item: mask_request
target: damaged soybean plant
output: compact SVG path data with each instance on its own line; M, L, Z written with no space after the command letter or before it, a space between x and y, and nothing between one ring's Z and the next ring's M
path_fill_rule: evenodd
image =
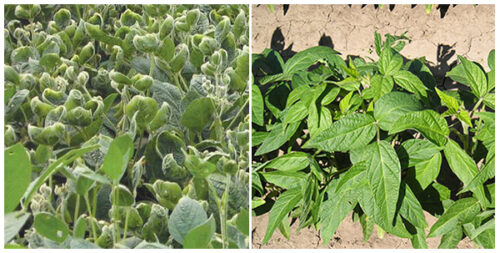
M379 61L356 58L343 60L337 52L330 48L319 46L299 52L286 61L275 51L268 49L252 57L255 83L252 87L252 124L253 168L252 172L253 214L258 216L269 211L269 223L262 243L267 243L277 228L287 238L290 233L291 222L298 222L298 229L313 227L320 231L322 241L326 244L330 242L341 222L349 215L361 224L364 239L369 240L375 227L379 238L387 233L410 239L414 248L427 248L426 238L441 237L440 248L455 248L465 236L481 248L494 248L495 186L495 116L494 112L495 82L495 52L491 51L487 60L488 66L482 66L459 55L456 65L445 76L455 82L446 88L434 78L424 58L404 59L400 52L409 39L405 36L386 35L384 40L375 32L375 48ZM427 222L424 211L438 219L433 225Z
M236 5L6 5L5 9L4 48L5 100L5 213L4 242L6 248L248 248L248 140L249 133L248 98L248 6Z

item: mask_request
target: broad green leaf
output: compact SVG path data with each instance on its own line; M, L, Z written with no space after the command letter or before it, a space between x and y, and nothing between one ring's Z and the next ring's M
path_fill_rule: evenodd
M101 170L107 175L114 181L120 180L124 173L128 165L129 161L133 154L134 150L134 146L133 141L128 134L124 134L114 139L111 143L107 153L104 159L103 164L100 170Z
M441 91L436 87L435 89L442 102L447 106L450 112L454 114L455 113L459 110L459 104L458 100L453 97L446 94Z
M169 218L168 223L168 228L169 232L175 241L181 244L183 244L185 236L193 229L207 221L207 215L199 202L188 197L182 197L179 201L172 212Z
M345 187L352 187L356 184L360 182L360 178L362 178L366 176L366 166L364 162L359 162L355 164L340 178L340 179L334 190L335 193L340 191Z
M202 131L207 124L210 120L215 109L214 107L214 103L212 99L207 97L202 97L204 98L199 98L191 102L186 109L183 114L181 119L181 123L188 128L195 131Z
M408 91L415 94L420 97L425 98L427 97L427 88L418 77L411 73L411 72L403 70L401 70L393 74L394 82L396 83L403 88Z
M403 184L401 189L404 193L399 211L399 213L402 217L408 221L414 226L418 228L424 229L428 226L426 222L422 207L420 203L410 188L407 184Z
M427 188L427 186L431 184L437 177L440 171L442 159L441 154L439 152L435 154L427 161L425 161L415 164L415 177L418 182L422 188L423 189Z
M257 197L253 197L252 202L252 209L254 209L260 206L265 204L266 202L266 201L262 199Z
M437 220L431 228L429 233L427 237L434 237L438 236L443 235L452 231L458 225L466 223L477 214L479 213L480 209L478 201L474 198L470 198L459 199L445 211L441 217Z
M426 231L422 228L416 227L415 230L416 230L416 234L413 234L411 238L410 238L412 245L414 249L427 249L428 247L426 240Z
M309 165L309 156L307 153L301 152L293 152L278 157L274 159L264 167L267 168L273 168L278 170L283 171L293 172L301 170L305 168Z
M346 188L348 189L343 189L338 193L331 196L325 201L321 203L319 214L321 223L321 238L324 244L328 244L330 240L333 236L338 227L342 221L354 207L356 197L352 188Z
M281 124L276 125L267 136L264 140L262 144L258 149L255 154L256 156L260 155L276 150L284 144L294 135L298 128L301 122L295 122L290 124L289 125L284 133Z
M398 119L390 129L389 134L393 134L409 129L414 129L418 131L425 137L436 144L440 146L444 146L446 144L449 133L449 128L446 120L442 117L436 112L432 110L426 110L420 111L410 112L405 114Z
M291 106L300 99L304 99L305 97L303 96L310 96L310 91L311 93L314 89L308 85L302 85L292 89L292 90L289 94L287 99L286 106L287 108Z
M375 202L373 215L376 220L380 220L382 227L390 227L394 218L401 180L401 167L396 153L392 146L386 141L380 141L371 144L362 149L363 154L362 157L365 162L367 171L367 176L369 183L369 187L373 195L374 201Z
M327 129L320 133L315 137L309 140L302 148L317 148L326 151L343 151L343 152L365 146L372 140L376 133L376 128L373 117L367 114L350 114L352 115L347 115L335 122Z
M359 219L363 232L363 237L365 242L367 242L370 238L373 232L374 223L372 219L370 219L370 217L365 214L363 214L362 216L361 214L360 221Z
M348 110L351 104L350 101L354 91L350 91L345 97L343 97L339 104L339 108L342 114L345 114Z
M373 97L373 101L376 101L386 94L391 92L393 88L394 84L394 82L391 76L384 76L377 74L370 79L370 87L367 89L363 90L362 97L368 99Z
M444 153L450 167L454 174L462 181L464 185L470 184L474 178L478 173L476 165L473 159L454 141L450 139L446 145L444 149ZM475 194L482 204L489 202L486 199L484 190L482 185L476 187L471 189Z
M135 200L132 194L129 189L125 186L120 184L112 190L110 197L111 202L113 203L117 206L131 206L134 204Z
M282 193L277 199L270 211L268 224L265 235L263 239L263 245L267 244L267 243L278 226L281 222L284 217L296 206L302 198L301 187L290 189Z
M63 243L69 234L69 230L66 224L55 216L49 213L42 212L35 215L33 225L37 233L45 237L58 243Z
M495 49L494 49L490 51L488 57L488 65L491 71L494 71L495 69Z
M238 214L236 220L236 227L237 227L239 231L248 236L250 227L249 226L249 220L250 218L248 209L244 209L242 208L240 212Z
M290 225L288 216L285 216L282 221L279 225L278 228L281 233L285 238L289 240L290 238Z
M304 173L299 172L277 171L272 171L270 172L260 173L268 183L271 183L285 189L291 189L300 186L305 185L305 178L308 176Z
M87 231L87 220L85 216L80 216L75 222L75 224L73 228L73 238L75 239L77 238L84 239L86 231Z
M393 91L383 96L375 103L374 108L374 118L378 121L378 125L382 130L389 131L393 124L403 115L408 112L421 110L423 108L421 104L415 96L406 93Z
M419 163L429 161L435 154L439 152L442 148L427 140L421 139L410 139L403 142L397 152L402 164L403 169L404 168L412 167Z
M284 64L283 74L290 75L296 72L304 70L308 68L315 63L323 59L327 59L339 53L331 48L324 46L316 46L297 53Z
M302 101L299 101L287 109L289 110L285 110L286 112L283 122L285 124L300 121L306 117L308 113L308 109Z
M13 212L7 213L4 214L4 244L6 244L16 236L25 224L27 220L31 217L31 214L18 211L17 212Z
M378 62L379 71L384 75L389 76L394 74L398 71L399 71L403 64L403 60L402 56L398 53L394 53L392 49L388 47L385 47L382 51L380 55L380 58Z
M252 85L252 122L260 126L264 125L264 102L259 87L256 85Z
M5 149L4 154L5 163L4 164L4 213L6 214L15 210L19 204L21 199L30 183L31 179L31 164L29 154L21 143L18 143Z
M474 231L470 236L470 239L473 240L479 236L482 233L487 230L491 230L490 229L494 230L495 228L495 219L493 218L481 225L477 228Z
M448 72L446 73L446 77L448 77L457 82L463 84L467 86L469 86L469 84L467 78L466 78L463 64L460 63Z
M212 216L203 223L192 229L185 235L183 245L183 249L204 249L208 248L211 240L216 228L215 220Z
M441 239L440 243L438 247L440 249L456 249L458 244L462 239L463 232L462 228L459 224L449 232L445 234L441 237Z
M309 108L309 116L307 120L307 124L308 128L311 138L313 138L324 131L326 129L327 129L331 126L332 122L332 114L329 109L323 106L322 106L318 108L315 103L311 103L310 107Z
M495 159L494 157L489 161L488 160L486 164L485 165L479 172L468 184L464 185L464 188L456 194L460 194L482 186L487 180L494 177L495 175Z
M472 91L472 93L478 97L484 97L487 93L488 86L486 77L484 72L479 66L472 62L461 56L458 57L463 65L464 75Z
M87 153L97 149L101 146L99 145L93 145L78 149L74 149L70 151L61 157L51 164L48 168L44 170L41 174L35 181L31 182L29 186L24 195L24 199L23 206L27 208L34 194L43 184L49 177L55 173L60 169L65 166L71 163L76 159Z
M485 95L484 100L484 104L488 107L494 110L495 108L495 93L489 93Z
M340 91L340 88L330 88L329 91L327 86L328 93L327 91L326 95L322 98L321 103L321 105L327 105L333 102L337 97Z

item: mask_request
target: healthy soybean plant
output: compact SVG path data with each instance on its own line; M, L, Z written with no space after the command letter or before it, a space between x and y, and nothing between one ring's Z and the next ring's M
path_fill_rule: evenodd
M248 146L249 142L248 91L248 5L7 5L5 9L4 48L5 134L5 216L4 244L9 248L248 248L248 223Z
M459 55L458 64L445 75L455 81L449 90L437 84L424 58L406 59L399 53L409 39L405 36L386 35L384 40L375 32L375 49L379 59L367 61L361 58L343 60L339 53L329 48L320 46L307 49L284 61L276 51L268 49L252 57L255 83L252 87L252 135L253 157L252 186L254 216L269 211L269 223L262 243L268 243L277 227L285 236L289 235L291 219L298 219L299 229L312 226L320 231L322 240L326 244L330 241L342 220L352 212L352 220L360 222L365 240L369 239L375 226L381 238L386 232L410 240L414 248L427 248L426 238L441 237L440 248L455 248L465 235L479 247L494 248L495 190L494 106L495 80L494 49L488 56L488 67L484 67ZM425 218L424 211L438 218L434 224L429 224Z

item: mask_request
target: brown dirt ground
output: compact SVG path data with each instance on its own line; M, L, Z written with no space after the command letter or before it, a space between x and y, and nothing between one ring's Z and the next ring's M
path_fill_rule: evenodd
M441 10L433 9L431 13L426 15L424 5L417 5L413 8L409 5L396 5L391 11L387 5L376 10L373 5L354 5L350 7L346 5L290 5L285 16L283 5L275 5L275 10L272 14L266 5L254 5L252 11L252 51L256 54L269 47L276 49L284 56L290 56L294 53L318 45L327 45L342 53L343 57L352 55L377 59L373 44L373 35L375 30L382 34L389 33L398 35L406 31L412 41L400 52L407 58L426 57L431 69L438 78L446 73L457 59L457 55L462 55L485 66L489 51L494 48L495 21L494 16L494 5L460 5L450 6L442 19ZM311 228L306 228L297 233L298 221L291 226L290 241L277 230L267 245L261 244L268 223L268 214L256 217L252 217L252 248L412 248L410 240L386 234L383 240L377 237L375 230L366 244L362 236L362 231L359 222L354 223L349 216L341 223L332 240L327 245L323 245L318 232ZM457 248L476 248L469 239L463 239ZM440 241L440 237L427 239L429 248L437 248ZM437 219L425 212L429 226L433 225Z

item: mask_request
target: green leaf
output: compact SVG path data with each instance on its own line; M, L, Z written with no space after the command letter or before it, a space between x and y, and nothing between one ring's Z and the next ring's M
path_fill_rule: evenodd
M362 227L363 233L363 237L365 242L367 242L371 236L373 232L374 223L372 219L365 214L362 214L360 218L360 223Z
M378 62L379 71L384 75L389 76L394 74L398 71L399 71L403 64L403 60L402 56L398 53L394 53L392 48L388 47L385 47L382 51L380 55L380 58Z
M495 160L494 156L491 160L487 161L485 165L479 172L469 183L465 185L463 189L456 194L460 194L482 186L487 180L494 177L495 175Z
M268 172L260 173L264 178L267 182L278 186L285 189L290 189L294 188L298 186L305 185L305 179L307 175L304 173L299 172L277 171L270 171L272 172Z
M114 181L120 180L124 173L128 165L128 163L134 152L134 148L133 141L128 134L124 134L114 139L111 143L107 153L104 159L103 164L100 169Z
M449 232L444 234L441 238L440 244L439 244L438 248L441 249L456 249L458 244L462 239L463 232L462 228L459 224Z
M347 115L335 122L327 129L323 131L306 143L302 148L317 148L326 151L341 151L343 152L365 146L372 140L376 133L376 128L373 117L367 114L350 114L352 115Z
M468 80L467 79L465 75L464 66L463 64L458 64L458 65L446 73L446 77L448 77L457 82L463 84L467 86L469 86Z
M340 91L340 88L330 88L329 91L327 86L327 90L328 90L324 97L323 97L321 101L321 105L327 105L333 102L337 97ZM287 107L288 105L288 100L287 102ZM290 99L290 96L289 97Z
M264 103L262 95L258 86L256 85L252 85L252 122L260 126L263 126L264 122Z
M401 169L397 154L391 145L386 141L380 141L371 144L362 149L362 160L365 161L366 165L370 191L372 192L375 204L373 207L374 211L373 214L376 221L380 221L382 227L392 227L392 222L394 218L397 204L401 178Z
M284 74L289 75L308 68L315 63L323 59L327 59L335 56L339 53L331 48L324 46L316 46L297 53L285 63L283 71Z
M31 179L31 164L29 154L21 143L18 143L4 150L4 162L4 213L6 214L15 210L19 204L22 197L30 183Z
M255 154L257 156L276 150L284 144L294 135L298 128L301 122L296 122L289 124L285 132L283 132L282 124L275 125L271 131L264 140L261 146L257 150Z
M427 186L431 184L437 177L440 171L441 165L442 160L441 153L436 153L427 161L425 161L415 164L415 177L418 182L422 188L423 189L427 188Z
M403 184L401 189L404 193L399 212L400 215L407 220L414 226L418 228L424 229L428 227L425 218L422 207L420 203L410 188L407 184Z
M210 120L215 109L214 107L214 103L212 99L207 97L202 97L204 98L199 98L191 102L186 109L183 114L181 119L181 123L185 126L190 129L198 132L202 131L207 124Z
M300 101L294 104L286 110L286 113L284 118L283 121L284 124L300 121L305 118L308 114L308 109L303 101Z
M444 149L444 153L450 167L454 174L466 185L470 184L471 182L478 173L476 165L473 159L454 141L450 139L446 145ZM479 199L482 204L487 203L483 187L481 185L471 189L471 191L475 193L477 198Z
M74 240L76 238L84 239L86 231L87 231L87 220L85 216L80 216L75 222L75 224L73 230L73 236Z
M452 231L458 225L465 223L479 213L480 209L478 202L475 198L466 198L458 200L447 209L431 228L429 233L427 237L434 237L446 234Z
M422 105L415 96L406 93L393 91L383 96L375 103L374 108L374 118L378 121L378 125L382 130L389 131L395 122L403 115L408 112L417 111L423 109Z
M207 220L207 215L199 202L188 197L182 197L179 201L175 207L169 218L168 223L168 228L169 232L175 241L181 244L183 244L185 236L194 228L206 222Z
M209 216L211 217L205 221L205 222L192 229L185 235L183 245L183 249L205 249L209 247L212 237L215 232L216 225L213 216Z
M273 168L282 171L293 172L301 170L305 168L309 165L309 156L307 153L301 152L293 152L278 157L274 159L268 164L264 167L267 168Z
M132 206L135 202L135 200L132 194L126 186L123 185L119 185L113 189L111 193L110 198L111 202L113 203L117 206ZM116 202L115 198L117 198Z
M424 229L416 227L415 230L416 230L416 234L413 234L411 238L410 238L412 245L414 248L415 249L427 249L428 247L426 240L426 232Z
M4 243L6 244L16 236L25 224L27 220L31 217L31 214L18 211L17 212L13 212L7 213L4 214Z
M35 215L33 225L37 233L45 237L58 243L61 243L65 241L69 234L69 230L66 224L62 221L53 215L49 213L42 212Z
M311 103L309 107L309 116L307 120L307 124L310 135L313 138L324 131L326 129L331 126L332 122L332 114L329 109L323 106L322 106L318 108L315 103Z
M238 214L236 220L236 227L237 227L239 231L248 236L249 234L249 220L250 218L248 209L246 209L242 208L240 212Z
M393 134L409 129L414 129L418 131L425 137L436 144L440 146L444 146L446 144L449 133L449 128L446 120L442 117L436 112L432 110L425 110L423 111L409 112L400 117L394 124L390 130L388 134Z
M472 93L478 97L483 97L487 94L488 88L486 76L482 69L474 63L459 55L458 57L463 65L464 74L467 81L472 91Z
M290 189L282 193L277 199L270 211L268 224L265 235L263 239L264 246L270 240L272 235L282 220L299 202L302 198L301 187L295 187L297 188Z
M495 49L494 49L490 51L488 57L488 65L491 71L494 71L495 69Z
M441 91L436 87L435 89L442 102L449 108L449 111L454 114L455 113L459 110L459 104L458 100L453 97L446 94Z
M406 90L417 95L419 97L426 98L427 96L427 88L417 76L408 71L402 70L401 70L393 74L394 81L400 86Z
M370 78L370 87L367 89L363 90L362 97L366 99L373 98L373 101L376 101L386 94L391 92L393 88L394 84L394 82L391 76L384 76L377 74Z
M285 216L282 221L279 225L278 228L279 230L285 238L289 240L290 238L290 226L289 217L287 216Z
M397 152L400 159L404 168L412 167L419 163L429 161L435 154L439 152L442 148L427 140L421 139L410 139L403 142Z

